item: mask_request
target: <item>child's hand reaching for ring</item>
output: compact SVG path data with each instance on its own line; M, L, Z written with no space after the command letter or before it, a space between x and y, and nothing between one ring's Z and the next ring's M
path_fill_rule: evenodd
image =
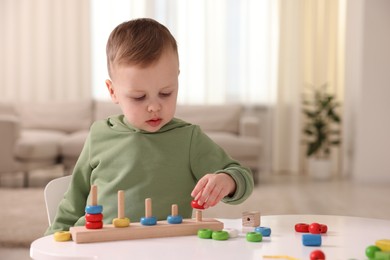
M206 209L215 206L221 200L228 195L234 193L236 188L236 184L234 180L230 175L223 173L216 174L207 174L200 179L193 190L191 196L197 201L199 205L204 207Z

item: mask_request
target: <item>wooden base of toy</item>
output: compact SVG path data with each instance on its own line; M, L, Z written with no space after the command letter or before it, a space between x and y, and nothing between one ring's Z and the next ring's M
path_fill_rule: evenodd
M112 225L104 225L102 229L97 229L93 230L87 229L83 226L70 227L70 231L72 235L72 240L77 243L84 243L101 242L125 240L142 239L151 238L172 237L179 236L196 235L199 229L211 229L214 231L218 231L222 230L224 226L222 222L214 219L204 219L201 221L197 221L194 219L184 219L181 224L170 224L166 221L158 221L156 226L144 226L139 223L131 223L129 227L125 227L117 228Z

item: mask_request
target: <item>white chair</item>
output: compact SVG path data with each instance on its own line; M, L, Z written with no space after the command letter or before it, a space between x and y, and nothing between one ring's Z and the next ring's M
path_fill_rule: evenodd
M58 178L57 178L50 181L46 186L44 190L44 195L49 225L52 223L56 214L58 206L68 188L69 184L71 180L71 175L70 175L62 177Z

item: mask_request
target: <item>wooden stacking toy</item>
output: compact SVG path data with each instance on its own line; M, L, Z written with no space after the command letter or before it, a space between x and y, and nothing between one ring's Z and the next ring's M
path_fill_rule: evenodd
M174 204L171 208L171 215L168 216L166 220L157 221L155 217L152 216L152 202L150 198L145 199L145 217L141 218L141 222L133 223L130 224L130 219L127 226L126 218L124 215L125 210L124 195L122 191L118 191L118 218L114 219L113 224L104 224L100 229L91 229L86 226L79 226L71 227L70 230L74 243L87 243L113 241L151 238L172 237L178 236L197 235L198 229L209 229L213 231L222 231L224 226L222 222L214 219L203 219L201 210L196 210L196 219L182 219L182 217L178 215L178 207ZM90 206L97 206L97 196L96 187L91 189L91 193L93 200ZM93 220L100 219L96 215ZM101 214L102 210L102 205L101 208L100 213L93 213L96 214ZM93 212L100 212L97 210ZM88 217L89 219L93 217Z

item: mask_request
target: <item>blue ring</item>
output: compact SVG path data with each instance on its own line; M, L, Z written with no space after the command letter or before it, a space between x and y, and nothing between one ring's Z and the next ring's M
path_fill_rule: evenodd
M153 216L151 217L142 217L140 221L141 224L147 226L157 225L156 224L157 222L157 218Z
M263 235L261 236L268 237L269 237L271 233L271 229L267 227L256 227L255 230L255 232L261 233Z
M178 215L174 216L170 215L167 218L167 222L170 224L178 224L182 223L183 218L181 217L183 216Z
M88 214L99 214L103 212L103 206L101 205L87 205L85 209L85 212Z

